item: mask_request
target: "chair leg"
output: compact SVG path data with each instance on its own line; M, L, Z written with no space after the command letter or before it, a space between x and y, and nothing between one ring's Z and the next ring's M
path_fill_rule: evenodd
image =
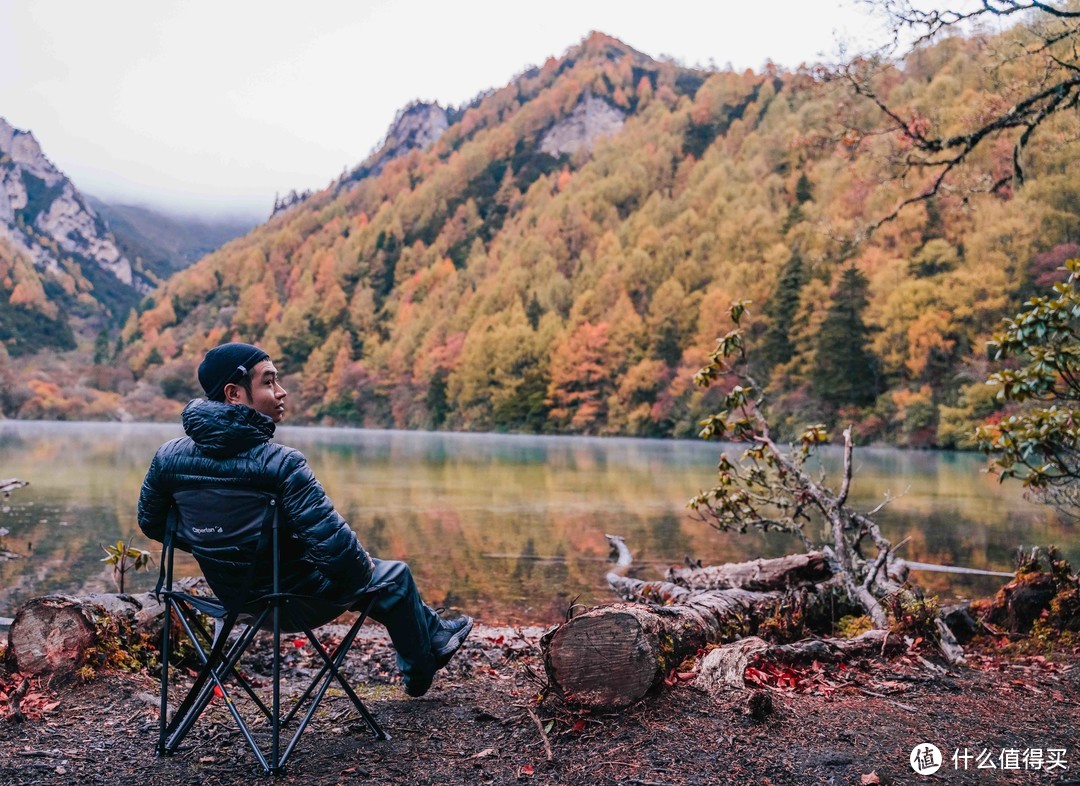
M327 674L331 667L330 661L323 657L323 663L318 673L310 682L301 696L297 699L289 713L282 722L282 728L286 728L319 684ZM358 631L364 619L360 618L329 656L340 666L343 661L343 653L339 659L339 653L347 652ZM312 631L306 630L304 632L316 647L321 646ZM327 684L332 677L326 677Z
M220 657L224 659L220 669L216 668L210 672L209 680L204 683L186 716L186 720L175 729L169 744L175 750L210 702L215 688L220 691L230 712L233 708L232 701L222 681L222 677L231 672L235 673L235 667L247 646L254 636L254 631L247 631L224 653ZM206 655L196 646L197 651L205 663ZM265 713L265 706L255 697L261 710ZM194 685L189 695L195 695Z
M237 669L234 668L230 670L232 676L262 713L268 721L272 716L271 711L255 691L250 681ZM198 632L203 634L208 641L213 641L217 634L213 638L197 618L192 618L190 621L195 627Z
M173 602L170 596L166 595L163 621L161 668L161 681L159 719L159 735L157 747L157 756L166 756L166 734L168 699L169 662L171 655L171 640L170 635L172 607Z
M232 627L230 623L219 629L209 654L204 651L186 615L178 605L180 620L203 664L195 682L175 714L172 722L166 728L166 738L165 749L167 754L175 751L210 701L214 687L218 688L226 699L226 706L240 725L246 738L251 736L228 696L217 669L214 665L224 663L220 671L221 675L227 674L234 669L237 662L256 632L256 628L248 628L226 653L225 642ZM265 760L253 740L248 740L264 765Z
M172 607L202 664L194 683L171 719L167 719L168 657L164 658L162 669L162 690L158 748L159 755L169 755L175 752L217 692L224 698L225 707L233 718L264 772L277 775L284 772L286 763L321 703L332 681L336 680L360 713L375 739L390 740L390 735L384 731L342 674L341 667L367 615L365 608L340 643L329 653L308 627L303 631L322 660L322 666L283 720L281 716L281 695L280 610L272 605L263 609L254 623L246 627L230 646L228 640L236 621L236 613L230 614L225 621L216 620L212 638L200 618L178 598L172 598ZM272 683L273 696L272 707L268 708L255 692L250 682L237 668L240 659L272 612L274 648ZM232 699L225 681L233 677L259 709L268 722L271 737L269 751L263 752ZM282 752L280 746L280 730L288 726L306 702L308 709ZM163 653L170 653L173 646L167 626L163 635ZM200 634L210 646L206 647L200 642Z
M351 686L340 672L340 666L363 622L366 616L366 612L357 621L349 632L347 645L344 640L332 660L315 636L309 629L305 629L306 634L329 668L332 674L327 677L327 684L331 676L337 680L367 724L375 739L386 741L391 739L390 735L381 727Z

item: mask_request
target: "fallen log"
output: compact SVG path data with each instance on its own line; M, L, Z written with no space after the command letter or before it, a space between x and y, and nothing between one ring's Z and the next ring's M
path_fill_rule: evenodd
M819 583L833 577L833 571L825 554L818 552L800 553L773 559L759 559L746 562L694 568L669 569L666 574L667 581L692 591L733 588L760 591L778 590Z
M633 562L632 554L623 537L609 534L605 536L612 548L612 556L617 557L614 569L608 572L606 579L617 595L624 600L661 603L665 605L681 602L694 592L725 589L741 589L758 592L807 587L831 580L834 576L828 556L821 552L788 555L784 557L703 567L669 568L663 581L644 581L628 578L626 574Z
M29 481L24 481L17 478L9 478L5 479L0 479L0 496L9 497L11 492L29 485Z
M25 675L49 675L61 682L72 677L86 662L87 651L104 643L100 639L108 617L113 618L134 634L156 635L160 628L164 606L153 593L133 594L92 594L81 598L68 595L56 594L33 598L19 608L8 630L8 643L6 653L11 669ZM190 592L204 584L203 579L183 579L180 585Z
M584 707L625 707L640 699L682 661L710 643L721 643L750 632L754 622L767 615L782 596L778 593L762 593L731 589L694 593L677 605L660 607L629 604L617 604L593 609L550 631L541 641L549 683L567 700Z
M757 637L748 637L711 650L701 661L695 684L716 697L735 689L745 689L745 674L747 669L768 661L792 664L810 663L814 661L838 662L867 657L879 657L896 653L906 647L902 637L880 630L872 630L850 639L804 639L790 644L772 645Z
M620 599L629 602L639 602L650 603L665 606L683 602L689 598L693 593L689 590L679 585L664 581L645 581L622 576L615 572L610 572L605 576L608 584Z

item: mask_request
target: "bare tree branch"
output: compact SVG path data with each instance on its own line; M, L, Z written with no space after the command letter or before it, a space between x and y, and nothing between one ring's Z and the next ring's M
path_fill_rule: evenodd
M888 0L874 4L885 12L892 25L894 52L911 33L910 54L954 30L968 30L979 18L1017 18L1016 34L1003 40L1006 51L998 55L1000 63L1030 60L1027 81L1018 82L1019 100L960 134L934 135L928 120L915 111L895 106L875 86L875 67L883 62L873 59L858 59L836 69L855 94L869 100L886 120L886 128L909 150L898 162L902 176L919 169L933 173L930 181L914 193L900 199L889 212L871 222L862 236L870 235L883 225L896 219L905 208L937 197L960 167L970 162L975 151L994 138L1008 135L1012 143L1010 171L995 178L988 188L969 188L965 191L999 193L1008 187L1021 188L1025 180L1024 153L1033 137L1052 116L1080 107L1080 64L1077 60L1080 12L1069 6L1031 0L981 0L954 8L919 8L910 0ZM857 139L882 130L851 129Z

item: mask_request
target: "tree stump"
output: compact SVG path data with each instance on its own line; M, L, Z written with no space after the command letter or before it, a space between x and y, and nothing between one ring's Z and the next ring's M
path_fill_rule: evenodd
M15 671L25 674L40 675L71 676L84 662L86 650L97 641L96 628L97 615L91 608L75 597L63 595L50 595L31 599L19 609L9 630L7 655Z

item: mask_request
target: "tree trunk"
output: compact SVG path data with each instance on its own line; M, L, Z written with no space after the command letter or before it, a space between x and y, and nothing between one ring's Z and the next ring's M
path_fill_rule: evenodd
M694 593L673 606L657 607L629 604L618 604L597 608L576 617L546 635L542 641L546 669L551 685L569 701L585 707L624 707L638 700L683 660L709 643L722 643L747 632L747 622L767 616L781 596L777 593L761 593L731 589Z
M666 575L667 581L693 591L736 588L754 591L777 590L817 583L831 578L833 573L825 555L819 551L802 554L794 554L774 559L759 559L747 562L697 568L669 569Z
M746 669L766 661L778 661L786 663L807 663L815 660L833 662L863 657L877 657L898 651L906 645L901 637L881 630L872 630L851 639L806 639L786 645L771 645L757 637L750 637L713 649L702 659L696 684L716 696L733 689L745 689L744 677Z
M107 615L121 619L135 633L155 634L160 628L164 607L152 593L133 594L94 594L81 598L59 594L33 598L20 607L8 631L7 655L12 670L27 675L50 675L61 681L71 677L85 662L85 653L88 648L99 644L99 622ZM183 579L178 585L189 591L201 583L203 579Z

